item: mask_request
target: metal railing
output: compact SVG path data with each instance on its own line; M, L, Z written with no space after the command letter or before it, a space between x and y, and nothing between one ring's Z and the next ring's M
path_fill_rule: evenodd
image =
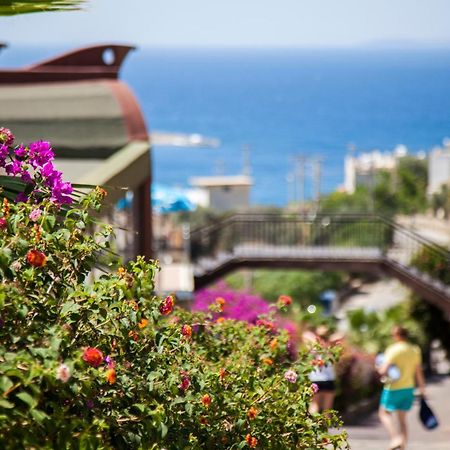
M355 259L368 255L376 255L380 258L416 272L422 273L450 285L450 251L385 217L369 214L318 214L313 216L293 214L236 214L219 222L193 230L190 236L191 259L195 263L205 259L212 260L248 253L258 256L258 252L284 255L289 248L292 252L308 250L310 255L319 254L326 255L326 249L336 255L353 255Z

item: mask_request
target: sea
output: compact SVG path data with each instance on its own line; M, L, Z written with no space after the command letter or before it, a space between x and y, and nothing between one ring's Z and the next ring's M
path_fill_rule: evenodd
M305 194L308 199L319 185L322 195L338 189L344 182L344 159L350 149L357 154L375 149L389 151L399 144L406 145L410 152L428 151L450 136L450 49L441 48L411 49L363 48L339 49L157 49L141 48L128 55L120 76L133 90L140 104L150 130L196 134L220 140L219 148L191 148L155 147L152 152L154 181L173 186L188 187L190 178L197 176L236 175L250 169L254 183L251 193L251 204L281 206L295 199L292 187L295 158L301 155L305 160ZM0 67L14 67L35 62L69 48L13 48L0 52ZM321 163L320 178L315 169L318 159Z

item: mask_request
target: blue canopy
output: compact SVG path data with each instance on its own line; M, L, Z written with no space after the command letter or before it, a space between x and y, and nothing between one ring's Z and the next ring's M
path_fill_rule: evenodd
M152 206L153 211L157 213L166 213L182 211L192 211L196 209L196 205L189 199L183 189L172 187L157 183L153 183L151 188ZM131 192L128 192L126 196L120 200L117 205L121 210L131 205L133 196Z
M192 211L196 209L196 205L191 201L190 201L185 192L181 189L168 186L157 183L153 183L151 192L152 200L152 207L154 212L161 213L166 213L182 211Z

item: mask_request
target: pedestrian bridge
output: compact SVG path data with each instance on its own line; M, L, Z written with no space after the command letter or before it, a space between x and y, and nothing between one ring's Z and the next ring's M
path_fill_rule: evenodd
M450 314L450 251L383 216L359 214L346 215L252 214L236 214L216 223L193 230L190 237L191 258L194 265L194 281L195 289L201 288L228 273L239 268L292 268L331 271L338 271L384 273L398 279L427 301Z

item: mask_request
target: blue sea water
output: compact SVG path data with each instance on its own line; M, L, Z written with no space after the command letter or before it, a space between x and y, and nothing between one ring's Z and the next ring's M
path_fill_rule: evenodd
M374 149L390 150L398 144L405 144L412 151L427 150L441 143L444 137L450 136L450 49L406 50L355 49L350 50L250 49L233 50L141 49L128 56L121 77L131 86L139 101L150 129L173 132L196 133L220 139L222 146L217 149L155 148L153 152L154 178L157 182L187 186L190 177L218 174L219 169L226 174L238 174L242 169L242 146L250 146L254 185L251 198L254 204L284 205L288 199L287 174L292 171L294 154L323 157L322 178L322 192L330 192L343 183L343 164L348 145L352 142L359 151ZM12 58L12 49L0 56L0 66L36 62L39 52L22 49ZM307 168L307 195L312 193L311 168ZM53 53L46 49L41 56L49 56Z

